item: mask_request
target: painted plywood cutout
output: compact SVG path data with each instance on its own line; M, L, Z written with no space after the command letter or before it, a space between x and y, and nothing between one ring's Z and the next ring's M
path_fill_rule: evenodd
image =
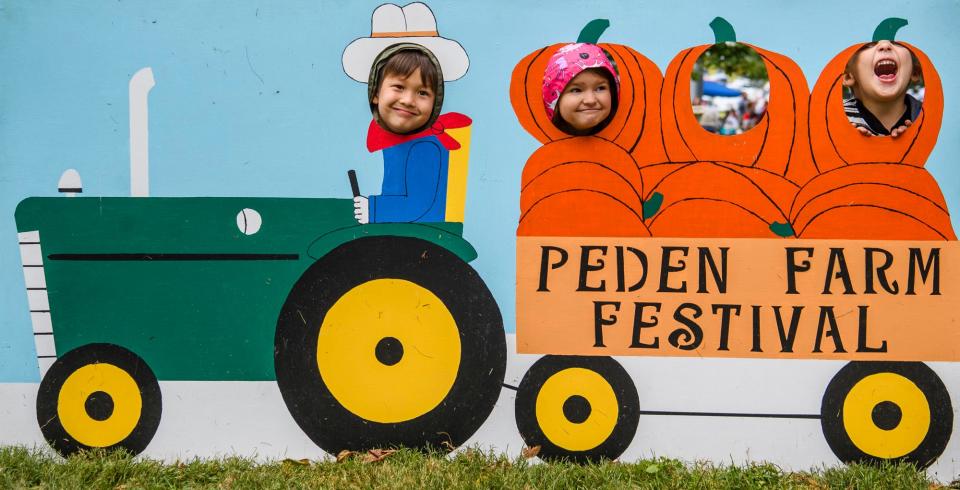
M431 117L431 127L397 135L387 121L371 121L366 141L369 152L382 151L387 168L383 194L372 196L361 214L356 205L361 199L355 175L350 173L355 206L345 199L220 198L149 198L147 155L147 94L155 82L148 67L131 79L131 198L27 198L16 211L26 274L37 281L28 290L45 299L31 306L43 379L37 397L38 420L46 440L63 455L90 448L123 448L137 454L146 448L160 426L163 401L158 381L275 381L290 413L302 432L327 452L392 446L455 447L464 443L485 420L500 393L505 363L504 331L499 310L482 280L468 264L477 254L462 238L470 119L458 112ZM374 10L371 37L356 39L343 53L344 70L363 83L382 52L402 43L433 47L448 81L462 77L468 65L466 54L457 42L437 36L434 15L424 3L413 3L402 8L389 3ZM83 192L79 183L63 191ZM396 106L414 107L400 98Z
M836 54L810 88L798 61L763 47L779 37L748 38L756 30L718 18L708 25L673 25L653 42L636 30L626 45L620 19L585 22L577 41L605 49L616 72L617 109L600 132L574 136L557 127L544 109L543 78L552 56L567 43L544 44L542 35L493 27L518 21L441 2L319 7L349 14L317 37L336 49L334 66L317 64L324 111L363 112L353 125L321 118L298 144L323 141L306 163L271 162L263 175L235 179L251 187L185 191L203 176L199 155L182 181L171 184L170 132L187 106L165 92L182 74L139 57L108 84L122 86L129 119L130 192L105 192L79 163L56 167L61 197L16 190L17 270L24 278L36 374L0 381L0 444L43 444L64 455L88 448L118 448L168 460L229 455L328 458L342 450L402 446L448 450L474 445L518 456L524 447L539 447L540 459L587 461L665 456L718 462L764 460L799 469L839 462L909 460L949 481L960 467L951 395L960 389L956 345L957 242L944 196L927 165L944 118L944 88L957 85L918 48L907 44L923 66L927 92L921 115L899 138L864 138L848 124L841 100L844 66L860 44ZM701 129L690 109L690 78L698 57L714 45L741 39L759 53L770 77L769 109L753 130L730 137ZM399 131L380 109L383 54L402 42L439 64L433 98L470 115L430 110L427 124ZM258 165L218 160L235 145L254 155L259 144L291 157L284 134L297 132L284 113L205 155L229 179ZM253 45L233 46L252 89L235 98L249 104L280 92ZM891 20L876 30L880 41L910 36L902 21ZM286 193L285 187L317 175L316 190ZM274 30L306 30L288 10ZM264 23L279 12L262 4L250 17ZM502 30L510 45L479 42ZM709 43L687 42L679 30L696 33ZM552 18L545 24L580 27L577 21ZM326 90L342 81L351 91ZM14 131L0 119L0 135Z
M770 75L770 102L758 126L739 136L717 135L702 129L690 108L690 79L694 64L711 44L683 50L668 66L661 85L656 69L619 71L625 96L616 118L630 117L639 104L627 94L638 79L653 84L643 107L660 107L660 138L644 136L653 125L626 131L626 140L609 139L610 126L591 136L557 136L535 92L543 82L529 74L544 71L529 60L553 57L562 44L548 47L519 62L512 77L511 98L520 123L543 144L524 165L517 239L517 345L520 353L548 354L525 375L518 400L538 400L518 421L527 444L545 445L550 455L578 458L618 457L637 427L635 386L613 358L584 356L645 356L849 360L824 389L820 413L805 415L821 421L823 434L835 455L843 461L905 460L928 466L943 454L952 433L954 408L944 383L923 361L957 361L960 339L952 327L960 320L954 307L959 249L939 185L923 167L937 139L943 108L941 85L931 61L914 47L932 91L918 116L899 137L865 137L848 122L838 88L849 59L865 45L851 46L827 65L810 95L801 69L788 57L755 47ZM873 42L890 42L906 21L888 18L876 30ZM711 24L717 44L736 41L732 25L718 16ZM607 22L594 21L586 26L577 42L597 42L590 34ZM717 414L732 417L791 417L797 415L749 413ZM614 60L624 47L604 45Z

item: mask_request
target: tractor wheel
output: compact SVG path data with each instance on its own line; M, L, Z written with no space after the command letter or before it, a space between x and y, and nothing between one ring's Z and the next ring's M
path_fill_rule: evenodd
M636 389L628 374L619 363L608 357L554 356L541 357L525 374L518 389L515 410L518 429L528 447L540 446L539 457L546 460L568 460L582 463L616 459L628 446L635 435L639 419L639 402Z
M162 407L162 397L158 382L150 368L140 357L128 350L113 344L89 344L68 352L54 363L41 381L37 398L37 419L44 437L56 451L65 456L84 450L97 448L126 450L133 455L143 451L151 441L160 423Z
M952 432L953 412L950 397L943 383L932 369L920 362L850 362L837 373L826 388L821 407L821 420L823 433L834 454L845 463L878 463L888 461L902 461L925 467L933 463L943 452Z
M397 446L420 448L452 448L465 442L487 418L499 396L505 371L506 351L501 315L494 299L477 273L452 253L424 240L392 236L362 238L340 246L313 264L296 283L281 310L275 338L275 365L278 385L288 409L302 430L323 450L335 454L344 449L357 450Z

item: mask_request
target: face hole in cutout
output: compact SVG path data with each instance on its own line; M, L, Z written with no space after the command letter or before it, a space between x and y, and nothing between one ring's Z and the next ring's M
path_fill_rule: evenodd
M619 105L619 94L617 84L612 74L604 68L590 68L580 72L565 85L556 104L552 121L557 128L566 133L575 136L584 136L596 134L604 129L616 115ZM604 53L619 76L619 68L610 54L604 49Z
M921 64L913 52L899 43L888 41L870 42L860 48L847 62L841 79L843 88L843 108L852 126L865 136L898 136L909 127L919 114L925 94Z
M691 74L691 103L694 114L702 127L712 133L724 135L740 134L754 128L764 116L769 98L770 87L768 73L762 58L755 50L744 44L727 42L713 45L699 57Z

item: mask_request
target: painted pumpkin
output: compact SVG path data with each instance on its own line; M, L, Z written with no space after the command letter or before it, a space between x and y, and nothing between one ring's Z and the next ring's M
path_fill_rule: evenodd
M815 166L822 172L845 165L867 162L892 162L915 166L923 166L936 143L943 116L943 92L940 78L926 54L911 45L897 41L908 49L919 59L925 86L925 96L920 115L906 131L898 137L869 137L861 135L848 121L843 108L842 80L846 65L853 55L867 43L862 43L845 49L830 61L821 73L813 90L810 101L810 141ZM882 22L874 32L873 41L889 40L893 41L898 30L908 23L905 19L889 18Z
M800 68L788 57L744 43L753 49L762 57L769 77L770 93L766 113L753 129L739 135L720 135L711 133L701 127L691 108L690 80L695 64L701 55L713 45L708 44L689 48L679 53L671 62L666 71L661 98L661 112L663 141L668 160L674 162L709 161L727 162L745 166L762 168L785 177L799 186L817 174L810 161L807 131L807 107L809 96L807 82ZM732 26L724 19L717 17L710 24L714 32L716 43L736 42L736 36Z
M772 238L793 236L793 231L788 223L787 212L798 189L796 185L780 175L761 168L752 168L724 162L695 162L691 163L669 163L644 167L644 173L657 172L659 180L649 191L648 202L653 202L655 196L659 200L657 209L645 221L652 235L658 237L703 237Z
M896 163L865 163L838 167L820 174L801 189L797 196L791 212L791 223L799 238L902 240L956 240L945 201L937 183L927 169Z
M593 136L569 138L544 145L531 156L524 168L521 180L520 217L517 234L521 236L649 236L649 232L643 222L642 180L636 163L626 150L606 140Z
M656 109L662 82L662 76L658 67L651 61L631 48L615 44L598 43L600 36L609 24L606 20L599 19L588 23L576 41L597 44L611 55L619 73L620 81L619 105L616 113L608 126L594 136L610 141L630 152L642 148L640 162L659 162L665 160L660 137L660 115ZM511 76L510 95L511 103L522 127L543 144L572 137L556 127L548 117L543 105L542 92L543 77L548 60L558 49L568 43L558 43L538 50L524 57L516 66Z

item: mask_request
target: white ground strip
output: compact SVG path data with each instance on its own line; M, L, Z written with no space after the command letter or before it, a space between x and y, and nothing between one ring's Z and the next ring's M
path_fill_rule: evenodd
M240 455L266 461L290 458L326 459L330 457L311 442L290 417L275 382L207 382L167 381L159 383L163 394L163 414L158 432L142 456L167 461ZM657 411L818 414L823 389L844 363L832 361L779 361L711 359L619 358L636 384L642 410ZM678 415L641 415L635 438L620 459L624 461L663 456L689 461L709 461L717 465L766 461L792 471L839 465L822 435L819 420ZM9 383L0 385L0 440L2 444L47 447L37 424L35 406L37 383ZM514 418L515 391L506 387L487 421L465 445L518 456L524 445ZM940 459L928 470L931 477L946 483L960 475L960 438L954 435ZM518 386L524 373L539 356L514 355L514 335L508 335L508 366L505 385ZM952 393L960 393L960 369L953 363L929 363ZM959 419L955 399L954 420Z

